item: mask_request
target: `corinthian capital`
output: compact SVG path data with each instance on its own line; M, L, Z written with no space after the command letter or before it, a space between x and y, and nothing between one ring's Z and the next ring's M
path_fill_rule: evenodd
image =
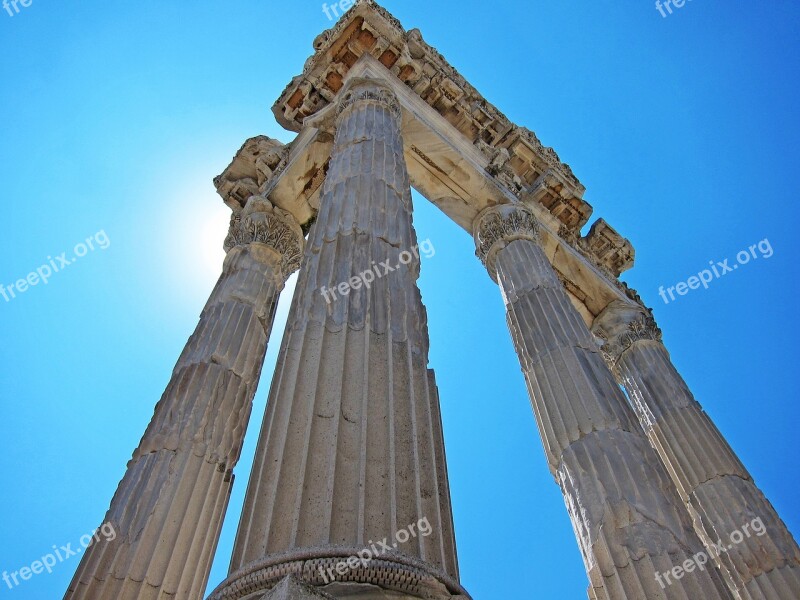
M639 305L617 300L611 303L595 320L591 330L602 342L601 350L606 361L613 370L622 355L637 342L643 340L662 342L662 333L655 321L650 310Z
M401 116L401 109L399 101L396 95L389 86L377 80L365 78L354 78L349 80L340 94L336 113L339 120L351 108L361 103L370 103L380 105L388 109L399 123Z
M497 254L510 243L515 240L526 239L538 244L540 237L540 226L534 214L524 206L519 204L504 204L485 209L476 218L473 224L473 234L476 246L476 254L486 267L492 279L496 281L496 271L495 266Z
M259 243L269 247L281 256L281 272L285 279L300 267L305 240L300 226L291 213L274 206L262 196L251 196L243 210L232 215L229 233L224 244L226 252L237 246Z

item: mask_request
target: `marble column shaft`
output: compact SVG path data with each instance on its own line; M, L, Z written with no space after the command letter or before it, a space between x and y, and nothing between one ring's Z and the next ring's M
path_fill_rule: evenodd
M392 590L406 597L447 598L460 590L438 397L428 362L427 318L416 283L420 271L409 184L400 131L400 107L392 91L375 82L355 78L339 94L338 103L327 109L336 113L334 146L317 220L311 229L262 428L233 553L230 576L210 597L215 600L231 600L269 589L288 573L320 587L332 581ZM387 552L375 546L379 540L388 540L422 519L431 526L427 534L412 536ZM337 572L335 567L369 549L374 558Z
M590 582L589 597L601 600L667 599L696 600L727 599L731 597L717 570L696 569L670 584L657 577L679 565L704 548L692 529L691 520L661 462L642 431L633 412L601 356L593 336L572 304L539 243L540 226L531 212L520 205L505 205L485 210L475 221L474 233L479 256L500 285L507 310L508 324L526 380L550 469L561 488L584 559Z
M669 353L661 341L661 333L649 312L641 306L619 301L612 303L596 320L592 330L605 341L603 351L618 380L626 389L643 429L658 452L694 519L695 529L720 567L735 598L745 600L794 600L800 597L800 549L791 534L715 425L696 400L672 363ZM722 554L717 549L720 545L726 549Z
M263 362L278 297L288 275L299 266L303 242L302 230L292 217L260 198L252 198L242 213L232 220L223 272L204 309L198 325L178 361L169 384L115 494L105 520L117 533L111 542L101 538L87 549L64 599L69 600L198 600L203 597L233 480L232 470L238 459Z

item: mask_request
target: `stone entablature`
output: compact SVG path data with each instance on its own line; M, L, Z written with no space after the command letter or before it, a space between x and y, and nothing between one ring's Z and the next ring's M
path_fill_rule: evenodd
M481 210L496 203L519 202L532 209L551 232L547 250L563 283L589 322L611 301L626 293L618 275L633 266L634 252L632 244L600 218L584 238L579 233L592 214L592 207L581 198L585 189L553 150L542 145L533 131L514 125L478 94L416 30L406 32L395 18L370 0L360 0L336 26L320 35L314 42L316 53L307 61L303 74L295 78L272 109L283 126L301 133L287 146L261 135L247 141L215 183L222 198L236 212L252 194L259 194L291 213L307 232L319 207L319 194L328 169L333 129L318 122L348 79L371 70L370 61L396 82L395 92L405 91L403 129L412 184L471 234L470 224ZM450 137L454 155L426 132L452 126ZM469 148L473 151L472 164L459 163L455 156ZM420 119L422 107L441 122ZM418 170L415 160L419 161L429 173ZM570 247L569 251L558 251L558 245ZM449 195L448 188L461 192ZM580 266L585 260L592 268Z
M273 107L278 122L289 130L300 131L305 120L330 104L342 86L347 73L363 54L370 54L439 113L456 129L485 154L491 165L495 165L499 152L506 150L505 164L493 174L517 196L523 195L548 170L557 182L557 195L564 201L553 203L554 215L570 229L577 231L587 222L592 209L582 198L585 189L567 164L563 163L552 148L544 146L532 131L514 124L490 103L453 68L437 50L426 43L418 30L405 31L399 21L371 0L358 0L353 8L332 28L322 33L314 42L315 53L307 62L302 74L294 78Z
M635 251L630 241L620 236L604 219L598 219L591 228L587 236L578 241L587 249L590 254L598 259L601 265L611 271L615 278L625 271L633 267L635 256Z
M635 251L630 241L623 237L603 219L598 219L585 237L579 237L563 226L559 231L559 236L602 271L606 277L620 286L618 279L621 273L626 271L633 267L635 258Z
M227 205L235 212L240 211L246 204L251 195L259 195L272 180L285 168L289 152L290 146L263 135L259 135L246 140L228 167L219 176L215 177L214 182L216 189Z

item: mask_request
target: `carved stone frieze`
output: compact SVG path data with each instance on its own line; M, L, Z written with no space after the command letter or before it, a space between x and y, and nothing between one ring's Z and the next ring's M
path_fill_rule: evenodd
M576 247L577 243L580 238L580 233L571 229L565 225L561 225L558 232L559 237L565 241L572 246Z
M493 148L480 139L475 145L485 154L489 157L489 164L486 168L486 172L497 179L503 185L512 192L515 196L519 195L522 189L522 180L513 170L510 165L511 157L507 149L503 148Z

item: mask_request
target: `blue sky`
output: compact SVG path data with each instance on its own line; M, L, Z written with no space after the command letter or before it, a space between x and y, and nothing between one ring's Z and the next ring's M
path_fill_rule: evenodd
M318 2L144 0L126 3L37 0L13 17L0 10L0 181L0 284L9 285L102 230L110 241L8 302L0 297L1 446L6 466L0 493L0 570L14 571L97 528L220 270L228 213L211 184L246 138L259 134L291 140L272 118L270 106L311 53L312 38L330 25ZM677 367L794 533L800 532L798 452L797 264L800 259L795 220L800 176L798 165L798 4L792 1L734 2L695 0L663 19L650 0L619 2L445 2L386 0L385 4L409 29L415 27L496 106L556 149L587 187L586 200L637 248L637 267L623 276L653 308ZM472 240L426 200L415 195L415 221L420 239L431 239L437 254L423 262L420 283L430 319L431 362L439 381L463 585L479 600L511 597L522 581L536 598L585 598L587 581L563 500L547 469L498 290L475 258ZM289 299L285 294L281 304L211 582L223 580ZM657 288L672 285L767 238L775 252L665 305ZM10 591L0 582L0 597L50 600L61 597L78 563L76 557Z

